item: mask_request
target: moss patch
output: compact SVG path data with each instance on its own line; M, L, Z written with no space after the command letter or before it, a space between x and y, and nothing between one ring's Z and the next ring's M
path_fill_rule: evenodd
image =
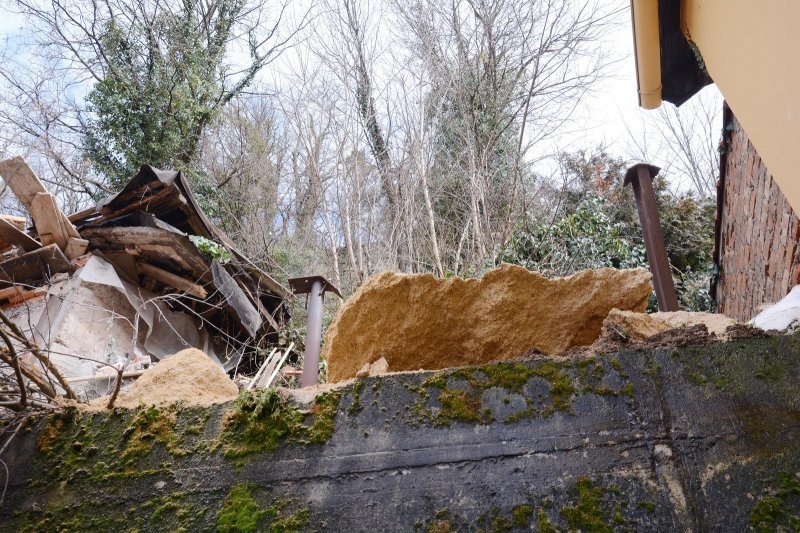
M337 391L330 392L317 396L310 412L304 412L273 390L249 391L240 395L233 408L226 413L220 438L225 456L233 458L240 458L254 453L271 452L284 442L292 442L304 444L323 444L329 440L335 428L334 421L338 407L341 393ZM313 416L311 424L306 423Z
M258 523L266 516L267 512L261 510L251 493L251 487L246 485L233 486L225 499L217 518L217 531L224 533L251 533L257 531Z
M556 412L571 412L572 403L577 395L587 393L613 397L622 396L632 398L634 393L633 386L619 360L609 360L606 356L573 360L539 360L522 363L512 362L503 362L439 372L423 381L419 386L404 382L404 387L419 397L410 410L412 425L429 424L445 427L455 421L488 424L497 419L491 409L483 404L485 392L495 388L507 392L502 403L510 405L509 395L522 395L525 401L525 407L509 414L505 414L501 421L507 423L513 423L524 419L553 416ZM528 387L535 379L544 380L549 388L545 396L532 397Z
M752 529L759 532L782 531L800 531L800 516L791 511L800 508L800 479L785 472L780 472L778 478L778 489L773 492L762 497L757 501L750 514L748 522Z
M610 505L605 496L609 493L616 494L616 488L605 488L592 482L588 477L582 477L576 482L575 489L577 493L577 497L572 505L565 506L561 509L561 513L571 530L592 531L602 533L613 533L615 525L622 526L626 523L619 506L609 509Z

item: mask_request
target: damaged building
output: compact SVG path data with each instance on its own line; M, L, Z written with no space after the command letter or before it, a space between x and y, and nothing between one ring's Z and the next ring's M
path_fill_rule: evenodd
M30 228L23 217L0 215L0 305L6 315L52 360L79 396L86 398L107 393L112 379L120 369L133 378L150 364L188 347L198 348L227 371L252 363L252 355L274 340L289 316L285 302L290 292L236 249L230 239L206 217L181 173L144 166L120 192L82 211L67 216L21 157L0 162L0 175L33 220ZM25 374L38 373L40 363L29 353L19 357Z

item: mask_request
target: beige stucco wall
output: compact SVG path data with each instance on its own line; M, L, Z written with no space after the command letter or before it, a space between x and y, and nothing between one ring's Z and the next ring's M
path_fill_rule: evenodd
M800 29L800 0L682 0L682 19L686 36L697 45L710 75L717 85L734 113L795 211L800 213Z

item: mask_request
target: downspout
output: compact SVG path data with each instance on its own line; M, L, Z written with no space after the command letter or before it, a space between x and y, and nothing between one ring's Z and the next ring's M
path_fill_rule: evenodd
M631 6L637 74L639 105L645 109L655 109L660 106L662 85L661 79L660 34L658 0L631 0Z

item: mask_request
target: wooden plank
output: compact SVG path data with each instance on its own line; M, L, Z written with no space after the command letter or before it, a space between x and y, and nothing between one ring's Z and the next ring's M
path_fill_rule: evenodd
M265 370L269 365L275 355L277 348L273 348L245 389L246 390L251 390L257 383L260 379Z
M13 306L17 305L23 302L37 298L46 296L48 291L48 287L38 287L30 290L24 291L14 296L8 298L8 305Z
M5 221L11 224L21 231L24 231L26 227L27 221L25 217L18 216L5 214L0 214L0 219Z
M48 278L59 272L68 272L72 270L72 265L60 249L55 245L49 245L33 251L25 253L13 258L0 262L0 280L6 284L13 283L21 284L29 282L38 281Z
M95 206L93 206L71 214L67 216L68 220L73 223L79 222L89 218L94 215L99 213L98 212Z
M27 234L19 229L16 225L4 218L0 216L0 239L10 244L18 246L26 251L30 251L38 249L42 247L42 245Z
M98 374L81 376L70 378L66 378L66 382L73 383L89 381L114 380L117 378L117 373L113 374ZM146 371L140 370L138 371L131 371L123 372L123 379L139 377Z
M295 347L293 341L285 351L281 359L274 368L272 372L264 383L263 388L269 388L272 384L274 380L287 358L291 351Z
M44 246L55 243L62 251L66 248L69 235L63 226L59 215L60 211L57 206L55 199L51 194L45 192L34 195L31 201L29 210L42 243Z
M24 288L17 286L12 286L4 289L0 289L0 300L6 300L12 297L17 296L25 292Z
M129 248L135 250L141 261L166 266L190 275L191 278L205 282L212 280L208 261L196 248L187 237L160 228L140 227L83 227L82 232L83 237L89 240L91 248L103 251L122 251Z
M47 190L35 174L22 157L16 157L6 160L0 162L0 174L14 194L30 213L30 206L35 195L39 193L47 193Z
M149 264L141 262L137 264L137 268L140 273L154 279L183 293L186 293L200 299L205 300L208 295L206 290L201 286L170 272Z
M64 252L68 259L75 259L85 254L87 250L89 242L88 240L72 237L68 239L67 245Z

